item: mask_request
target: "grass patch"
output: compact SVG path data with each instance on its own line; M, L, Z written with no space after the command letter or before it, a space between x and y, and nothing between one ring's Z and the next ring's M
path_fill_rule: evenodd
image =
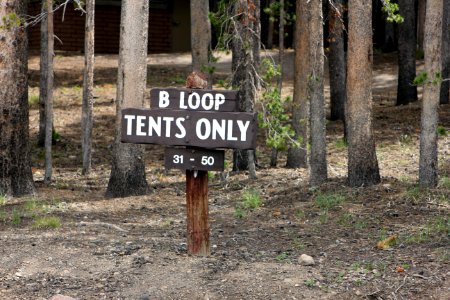
M450 178L447 176L443 176L440 178L439 185L439 186L447 189L450 189ZM1 201L1 197L0 199Z
M239 206L236 206L235 209L234 215L235 217L240 219L246 217L247 214L246 211Z
M39 103L40 98L39 95L29 95L28 99L28 103L30 107L36 107Z
M308 279L304 281L305 286L307 286L309 288L313 288L316 284L316 280L314 279Z
M428 242L432 240L439 240L448 238L450 234L450 221L448 217L436 216L433 220L429 221L425 226L420 227L418 231L412 234L402 237L403 243L414 244L419 244L424 242Z
M342 150L346 149L348 145L347 141L343 138L341 138L336 140L335 145L336 149L341 150Z
M33 229L56 229L60 227L61 227L61 222L59 218L57 217L40 217L36 219L32 226Z
M343 203L345 200L345 196L341 194L337 193L319 193L315 198L314 202L316 206L323 210L330 210L335 208L339 205Z
M14 208L12 212L11 221L12 225L17 226L19 226L22 222L23 215L18 211L15 209Z
M289 255L287 252L283 252L281 253L275 257L275 261L276 260L279 262L283 261L287 259Z
M447 136L447 132L446 128L442 126L438 126L436 130L437 135L443 137L443 136Z
M6 204L6 195L2 194L0 194L0 206L2 206Z
M249 189L244 192L242 197L243 201L242 204L244 209L253 210L259 208L262 204L262 202L259 191L258 191L254 189Z

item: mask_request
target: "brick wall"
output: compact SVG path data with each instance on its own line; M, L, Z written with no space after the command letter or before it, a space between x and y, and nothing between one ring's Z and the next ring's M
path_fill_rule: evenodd
M97 5L95 14L95 53L118 53L119 49L120 21L120 6L115 6ZM54 26L55 34L62 42L55 40L55 50L83 52L84 48L84 32L85 16L78 11L75 11L72 6L68 6L64 18L64 22L62 22L62 9L54 14ZM150 9L149 34L149 45L148 49L149 53L159 53L170 52L171 46L171 11L158 9ZM38 24L29 29L29 46L30 50L39 50L40 46L40 25ZM28 15L37 15L40 11L40 5L36 2L29 5Z

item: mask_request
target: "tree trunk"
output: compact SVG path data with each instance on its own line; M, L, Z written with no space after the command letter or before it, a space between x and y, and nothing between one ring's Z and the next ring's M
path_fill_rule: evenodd
M269 18L268 22L267 41L266 47L267 49L271 49L273 48L273 44L274 26L273 15L270 15ZM276 1L274 0L270 0L269 3L269 7L272 7L272 4Z
M346 114L348 133L348 184L353 187L373 185L380 182L380 178L378 165L375 148L375 144L372 129L372 61L373 57L372 40L372 6L371 1L355 0L349 0L349 23L348 27L349 33L348 47L347 84L347 109Z
M342 120L345 127L345 113L346 91L346 63L344 39L343 8L343 0L336 0L333 6L329 1L329 20L330 50L328 59L330 83L330 103L331 109L330 120Z
M304 58L309 56L309 29L310 15L306 1L296 1L296 7L295 50L294 73L294 89L292 109L292 126L295 132L294 139L301 139L300 148L290 148L288 151L286 167L293 168L307 168L307 145L308 137L307 132L308 124L309 104L307 96L307 87L308 77L310 73L310 62Z
M311 17L310 30L311 38L309 58L308 59L311 63L311 72L308 81L308 97L310 100L310 119L311 141L310 168L310 186L318 186L327 180L327 164L325 112L324 89L324 65L323 32L322 0L312 0L310 6Z
M2 87L0 90L0 194L10 196L18 196L35 193L35 191L31 169L31 162L29 150L29 128L27 66L28 68L27 45L27 34L24 28L12 26L11 28L0 28L0 47L1 51L0 60L0 83ZM4 0L0 6L0 20L6 19L12 13L22 16L26 15L27 5L26 1L16 0Z
M280 0L279 24L279 58L280 76L279 76L277 84L278 90L281 96L281 94L283 81L283 74L284 52L284 30L285 18L284 14L285 14L284 0Z
M255 56L256 49L259 49L260 37L255 35L255 29L257 33L259 22L259 13L255 13L259 7L259 1L252 1L253 5L249 5L246 0L239 0L234 3L233 11L235 15L241 14L241 18L235 21L234 35L232 43L232 48L233 62L232 69L233 73L232 86L239 89L238 95L239 99L239 107L241 111L252 112L256 94L256 90L259 83L258 77L256 71L258 67L257 63L260 59ZM233 153L233 171L249 170L249 178L256 178L255 165L255 155L254 150L235 150ZM258 42L258 46L254 45Z
M40 28L40 71L39 106L39 121L38 144L40 146L45 146L45 127L46 121L45 108L45 104L47 100L47 81L48 59L48 45L47 22L47 4L44 0L42 3L42 8L41 12L44 16L41 21Z
M399 0L400 13L404 19L403 23L398 24L398 75L397 96L396 105L405 105L409 103L417 101L417 87L412 84L416 75L416 40L415 31L411 29L415 28L415 12L414 1L408 0Z
M428 83L424 84L422 107L421 123L420 144L419 175L419 182L421 186L429 187L433 187L437 185L438 181L437 136L438 112L440 88L440 82L438 81L434 83ZM424 40L425 66L425 71L428 75L428 79L432 81L436 79L436 74L441 71L441 60L442 20L443 0L428 0L426 8L425 33Z
M148 185L145 177L144 150L143 145L131 144L124 144L120 142L121 134L121 109L127 107L143 107L144 103L144 95L146 88L147 65L146 60L147 56L149 5L149 1L145 0L124 0L122 3L121 22L121 34L118 75L116 107L117 111L116 116L116 135L113 150L113 157L111 173L106 193L107 197L124 197L134 195L142 195L146 193L148 189Z
M450 80L449 82L450 76L450 0L444 0L443 19L443 26L442 49L442 77L447 80L442 82L440 94L440 104L449 104L450 100Z
M212 85L211 75L209 68L209 55L211 39L211 26L208 14L209 14L209 1L197 0L190 0L191 22L191 37L192 71L208 74L207 81L210 89Z
M53 0L47 0L47 10L48 14L47 21L47 68L45 71L47 72L46 79L47 79L46 84L47 96L45 104L45 165L44 183L50 183L52 179L52 144L53 122L53 92L54 80L53 67L54 45L54 37L53 14Z
M83 158L82 175L89 174L91 169L92 147L93 114L93 103L94 101L93 96L94 74L94 44L95 26L94 22L95 18L95 0L86 0L86 7L85 38L85 66L83 84L83 92L82 115L81 119L82 135L82 154Z
M426 7L426 1L428 0L418 0L418 4L417 23L417 45L418 49L423 50L424 48L424 31L425 27Z

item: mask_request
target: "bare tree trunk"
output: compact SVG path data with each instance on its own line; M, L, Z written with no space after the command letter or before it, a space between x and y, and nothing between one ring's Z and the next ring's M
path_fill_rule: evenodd
M283 80L283 74L284 52L284 37L285 15L284 0L280 0L279 24L279 57L280 75L278 79L277 85L279 93L281 95Z
M418 12L417 16L418 20L417 21L417 39L418 49L423 50L424 48L424 32L425 26L426 8L426 4L427 0L418 0Z
M48 95L47 87L48 53L48 45L47 22L47 5L46 1L42 1L42 8L41 12L44 16L41 22L40 27L40 77L39 100L39 121L38 144L40 146L45 146L45 127L46 121L45 108L45 104L47 100L47 93Z
M439 80L435 80L438 82L424 84L421 121L420 148L419 171L419 182L421 186L432 187L436 186L438 182L437 135L438 113L440 86ZM436 74L441 71L441 53L442 49L441 45L442 35L442 20L443 0L427 0L425 26L424 46L425 58L425 71L428 75L428 79L432 81L436 79Z
M237 0L234 4L233 10L235 15L241 14L241 18L235 21L235 32L232 44L233 66L232 65L233 74L232 85L238 88L239 105L241 111L252 112L256 94L256 90L259 83L258 77L256 71L258 67L257 63L260 59L255 56L255 48L259 49L260 37L254 32L258 32L259 21L258 16L260 15L256 11L259 7L259 1L253 2L254 6L248 5L247 0ZM254 150L235 150L233 153L233 171L245 170L249 170L249 178L256 178L255 163L255 155ZM258 42L258 47L254 44Z
M190 0L191 22L191 37L192 71L208 74L208 88L212 88L212 73L209 72L209 55L211 39L211 26L208 14L209 14L209 1L199 0Z
M343 12L344 12L343 5L343 0L336 0L333 5L329 1L329 25L330 47L330 51L328 59L330 83L330 103L331 109L330 120L342 120L345 127L345 113L346 91L346 64L344 35Z
M307 148L308 136L307 131L308 127L309 103L307 96L307 87L308 77L310 73L310 62L304 58L309 56L309 33L310 13L308 9L306 1L296 1L295 57L294 68L294 91L292 109L292 125L295 132L295 139L301 139L300 148L290 148L288 151L286 167L293 168L307 168Z
M95 26L94 22L95 18L95 0L86 0L86 13L87 11L85 27L85 66L83 84L83 92L82 115L81 119L82 135L82 152L83 160L82 175L89 174L91 169L92 147L93 114L93 106L94 100L93 96L94 74L94 44Z
M45 126L45 166L44 183L50 183L52 179L52 144L53 122L53 90L54 80L53 67L54 45L54 37L53 14L53 0L47 0L47 10L48 14L47 21L47 67L47 78L46 84L47 96L45 106L45 115L46 119Z
M312 0L310 10L311 14L310 31L311 36L310 51L308 59L311 63L311 73L308 80L308 97L310 101L311 154L310 155L310 186L318 186L327 180L327 164L325 112L324 89L324 65L323 32L322 0Z
M14 26L10 28L0 28L0 47L1 51L0 68L0 81L2 88L0 88L0 194L10 196L18 196L35 193L35 191L31 169L31 162L29 148L28 84L27 77L28 60L27 51L27 34L25 29ZM12 12L19 16L25 16L27 8L27 2L20 0L4 0L0 6L0 20L7 18Z
M268 49L272 49L273 47L273 42L274 28L274 24L273 15L271 15L270 17L269 15L268 26L267 37L267 41L266 48ZM270 0L269 2L269 6L272 6L275 1L276 0Z
M375 144L372 126L372 62L373 58L372 39L372 2L360 0L349 0L349 23L348 27L349 33L348 47L347 84L347 106L346 114L348 133L348 184L353 187L358 186L366 186L376 184L380 182L380 177L377 159L375 149Z
M111 173L106 193L107 197L124 197L134 195L142 195L146 193L148 189L148 184L145 177L144 150L142 145L132 144L124 144L120 142L121 134L121 109L127 107L143 107L144 103L144 95L146 87L147 65L146 61L147 57L148 32L149 16L149 0L122 0L120 47L116 107L117 111L116 116L116 135L114 145L112 167Z
M444 0L443 19L443 26L442 49L442 77L445 79L450 79L450 0ZM450 100L450 81L447 80L442 82L440 94L440 104L449 104Z
M417 87L412 84L416 75L416 40L415 31L411 29L415 28L415 14L414 1L408 0L399 0L399 13L404 17L404 22L399 24L398 25L398 74L397 97L396 105L403 105L417 101Z

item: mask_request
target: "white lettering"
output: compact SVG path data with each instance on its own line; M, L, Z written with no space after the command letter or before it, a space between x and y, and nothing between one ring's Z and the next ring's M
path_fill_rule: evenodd
M237 137L234 137L233 134L233 120L228 120L228 125L227 136L227 140L230 141L237 141Z
M153 136L153 132L155 132L157 136L161 136L161 117L157 117L157 119L156 123L154 117L150 116L149 119L149 125L148 134L149 136Z
M170 137L171 123L171 122L175 120L174 119L173 117L163 117L163 121L165 121L166 135L164 136L169 137Z
M132 135L132 123L136 116L132 115L125 115L124 117L127 121L127 135Z
M240 130L241 134L241 141L246 141L247 133L246 134L248 127L249 129L250 121L246 121L245 124L244 124L242 120L237 120L237 124Z
M218 111L220 106L221 105L225 103L225 95L221 94L216 94L215 101L215 110Z
M203 119L199 119L196 124L196 134L198 138L202 140L206 140L211 134L211 125L208 119L202 118ZM202 133L202 125L203 123L205 128L204 133Z
M212 127L212 139L215 140L216 140L218 134L222 140L225 140L226 138L226 120L221 120L221 125L218 120L214 119L213 118Z
M202 105L203 109L207 110L207 111L212 109L214 105L214 98L212 94L210 93L205 93L202 97ZM209 103L207 105L207 102L209 99Z
M170 102L169 99L169 93L166 91L160 91L159 96L159 108L164 108L168 107Z
M188 104L191 109L198 109L200 105L200 98L199 94L194 92L195 93L190 94L188 98ZM195 99L195 105L193 102Z
M184 103L185 97L185 92L181 92L180 95L180 109L187 109L187 107Z
M177 118L176 121L176 125L178 128L180 132L180 133L175 134L175 137L180 138L184 138L186 135L186 131L182 123L183 122L185 121L185 118Z
M137 116L136 134L138 136L144 136L147 134L141 130L145 125L144 120L147 118L144 116Z

